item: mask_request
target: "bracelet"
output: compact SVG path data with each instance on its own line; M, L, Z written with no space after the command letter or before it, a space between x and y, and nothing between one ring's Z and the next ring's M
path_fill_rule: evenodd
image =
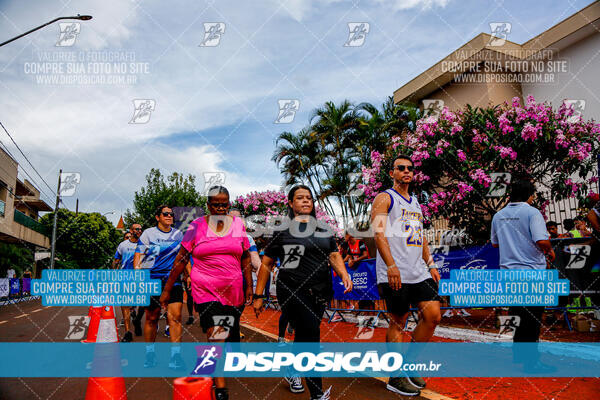
M428 270L434 269L438 269L438 266L434 263L432 265L431 263L428 267L427 266Z
M262 294L264 295L261 295L253 294L253 300L260 299L265 299L266 297L266 295Z
M398 268L397 267L396 264L392 264L394 265L387 266L387 269L394 267Z

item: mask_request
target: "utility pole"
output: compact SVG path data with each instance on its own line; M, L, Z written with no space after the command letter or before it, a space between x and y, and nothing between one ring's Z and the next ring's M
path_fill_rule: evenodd
M61 177L62 173L62 169L60 169L59 173L56 202L54 213L53 226L51 242L51 254L50 269L54 269L55 257L56 236L57 226L57 216L59 207L60 195Z
M76 218L78 215L78 207L79 201L77 197L76 202L76 208L75 212L76 214Z

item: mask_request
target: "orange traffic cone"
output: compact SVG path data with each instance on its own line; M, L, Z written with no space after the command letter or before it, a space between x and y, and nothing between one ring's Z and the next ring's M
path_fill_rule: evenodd
M99 343L113 343L118 342L118 330L115 316L114 311L112 306L106 306L102 307L100 317L96 342Z
M86 400L126 400L127 396L126 392L125 381L123 377L89 377L88 382L85 399Z
M174 379L174 387L173 400L212 400L212 378L208 377L183 377Z
M92 343L96 342L101 315L101 311L102 307L90 307L89 312L90 321L88 331L88 335L86 339L82 340L83 343Z

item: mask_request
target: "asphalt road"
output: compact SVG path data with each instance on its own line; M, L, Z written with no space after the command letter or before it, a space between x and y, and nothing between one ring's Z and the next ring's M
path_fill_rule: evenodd
M78 307L42 307L39 300L10 305L0 306L0 340L6 342L64 342L69 328L68 316L87 315L88 308ZM78 400L85 398L87 379L83 378L0 378L0 399L5 400L39 399ZM232 400L242 399L247 400L309 399L308 390L301 394L292 394L283 378L228 378L227 383ZM386 390L383 382L373 378L324 378L324 389L332 385L332 399L348 400L385 399L400 399L405 398ZM173 399L173 378L125 378L128 400ZM206 338L198 324L184 327L184 342L205 342ZM273 338L246 327L241 327L247 341L273 341ZM410 397L414 399L449 399L429 392L423 397ZM161 319L157 342L169 342L162 334L165 322ZM187 311L184 306L184 322L187 318ZM124 328L120 328L121 335Z

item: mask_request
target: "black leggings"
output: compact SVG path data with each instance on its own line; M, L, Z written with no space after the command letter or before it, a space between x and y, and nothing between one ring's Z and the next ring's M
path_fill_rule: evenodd
M303 342L310 342L315 343L320 342L320 326L323 314L327 305L327 301L324 297L312 292L310 289L299 292L286 286L282 281L277 282L277 297L282 309L282 314L288 318L290 323L295 329L294 343ZM322 395L322 377L307 377L306 382L312 398Z
M194 303L192 296L191 289L192 288L188 289L186 284L186 286L184 286L186 289L187 298L186 303L189 317L191 318L193 317Z
M287 314L282 311L279 319L278 336L279 338L283 338L285 337L286 329L289 323L289 319L287 316Z

